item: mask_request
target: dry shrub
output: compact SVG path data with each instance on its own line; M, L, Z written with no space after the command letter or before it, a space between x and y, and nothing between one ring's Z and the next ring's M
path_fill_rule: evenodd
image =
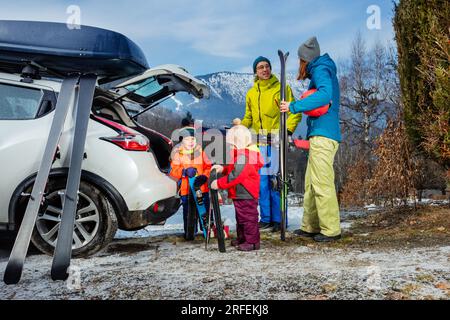
M344 207L360 207L366 204L367 198L368 187L368 183L370 176L370 166L367 157L359 157L355 162L348 170L348 174L346 182L343 187L340 196L340 205Z
M400 203L405 203L410 196L414 194L414 178L417 172L412 155L412 147L407 135L405 126L403 121L389 121L383 134L377 140L377 146L374 153L378 160L375 166L372 177L368 183L369 197L385 204L390 204L393 206Z

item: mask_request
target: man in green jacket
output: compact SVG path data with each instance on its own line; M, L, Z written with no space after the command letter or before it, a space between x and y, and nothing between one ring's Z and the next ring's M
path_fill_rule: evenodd
M280 120L280 111L279 107L280 95L280 83L275 75L272 74L272 68L269 59L260 56L253 62L253 69L255 76L254 86L247 92L246 99L246 110L242 122L243 125L251 129L257 134L258 140L258 145L265 162L265 166L261 169L260 196L259 202L261 219L260 224L260 229L267 229L272 228L273 232L279 231L281 222L280 201L280 193L272 188L271 183L278 171L278 147L276 144L278 139ZM291 135L295 130L302 117L300 113L294 115L289 113L287 124L288 133ZM286 92L286 101L295 101L291 88L287 85Z

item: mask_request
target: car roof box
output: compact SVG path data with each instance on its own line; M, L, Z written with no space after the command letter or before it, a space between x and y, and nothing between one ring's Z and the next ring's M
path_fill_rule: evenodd
M140 74L149 68L143 51L132 41L122 34L108 30L84 25L72 29L66 23L26 21L10 21L0 20L0 70L15 73L21 73L23 68L28 64L40 66L40 75L55 77L64 77L71 73L95 73L99 78L99 83L103 83Z

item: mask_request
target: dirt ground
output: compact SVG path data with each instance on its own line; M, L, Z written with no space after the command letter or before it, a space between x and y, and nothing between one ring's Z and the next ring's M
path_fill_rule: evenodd
M53 282L50 278L51 257L34 253L27 258L21 283L12 287L0 283L0 299L320 299L450 299L450 208L434 207L427 206L415 212L408 209L390 213L380 212L352 220L352 225L343 235L343 240L329 244L318 244L311 240L306 240L289 233L285 242L279 241L279 234L263 233L261 250L252 252L239 252L227 244L227 253L219 253L213 239L207 251L200 236L193 242L187 242L178 234L143 238L115 240L105 251L87 259L72 259L73 275L67 282ZM4 270L8 257L1 256L0 261L0 270Z

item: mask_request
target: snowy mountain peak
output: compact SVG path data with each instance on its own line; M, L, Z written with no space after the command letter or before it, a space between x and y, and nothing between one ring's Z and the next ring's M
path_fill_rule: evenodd
M173 98L165 102L164 106L178 113L184 113L190 111L195 119L202 120L209 125L219 125L229 124L233 118L237 117L242 118L245 112L245 100L247 92L253 85L254 81L254 74L240 73L224 71L205 75L197 76L197 78L205 82L211 89L211 94L209 99L198 99L188 94L180 93ZM297 99L307 88L307 83L297 81L294 74L287 74L287 82L291 87Z
M218 98L222 100L229 98L236 104L245 104L245 100L246 94L248 90L253 84L253 74L242 74L230 72L220 72L204 76L197 77L202 80L210 87L213 94Z

